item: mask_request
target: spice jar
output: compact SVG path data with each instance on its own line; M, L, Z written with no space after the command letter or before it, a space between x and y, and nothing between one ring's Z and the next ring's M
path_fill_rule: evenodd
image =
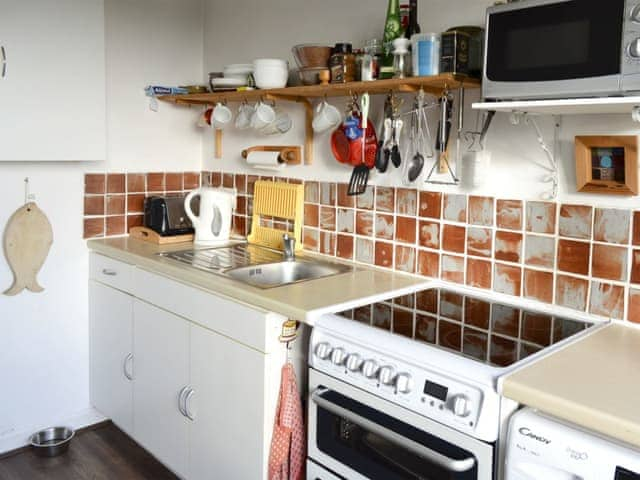
M336 43L333 49L332 54L329 60L329 67L331 71L331 83L341 83L352 82L355 80L356 60L355 56L352 52L352 45L349 43Z

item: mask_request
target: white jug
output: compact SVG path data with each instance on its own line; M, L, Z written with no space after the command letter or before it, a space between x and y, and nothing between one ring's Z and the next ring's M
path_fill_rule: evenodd
M202 187L191 192L186 196L184 206L186 214L190 219L195 229L195 236L194 243L197 245L210 246L224 243L229 240L231 229L232 213L235 207L236 201L236 193L235 189L225 189L206 187ZM191 201L196 196L200 196L200 201L199 216L195 216L191 208Z

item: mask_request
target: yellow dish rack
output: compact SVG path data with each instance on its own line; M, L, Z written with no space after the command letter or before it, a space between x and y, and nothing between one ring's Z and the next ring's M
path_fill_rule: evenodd
M256 181L254 188L253 215L252 219L251 232L247 238L249 243L257 245L281 250L283 245L282 240L283 234L287 233L296 240L295 246L296 250L302 250L302 230L304 206L304 186L300 184L290 184L282 182L264 181ZM293 223L293 230L285 230L274 227L263 226L261 219L277 224L284 220L289 224Z

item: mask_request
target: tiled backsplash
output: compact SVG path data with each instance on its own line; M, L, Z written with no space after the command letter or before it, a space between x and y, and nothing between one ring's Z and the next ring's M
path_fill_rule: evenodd
M451 282L558 305L602 316L640 322L640 211L538 201L528 201L459 194L444 194L407 188L378 187L370 186L362 196L354 197L347 196L347 184L307 181L305 185L305 203L303 239L305 249L366 264L438 278ZM128 226L141 224L141 202L145 194L188 190L197 186L200 173L132 174L87 175L85 203L85 237L123 234ZM239 194L233 223L236 233L246 235L250 227L254 181L273 177L216 172L201 172L202 184L236 188ZM278 178L282 181L301 183L299 179Z

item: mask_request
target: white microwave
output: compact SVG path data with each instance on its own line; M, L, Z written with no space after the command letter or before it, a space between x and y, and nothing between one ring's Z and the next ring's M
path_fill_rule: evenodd
M487 10L484 68L482 89L484 98L490 100L502 100L615 96L640 94L640 0L525 0L492 7Z

